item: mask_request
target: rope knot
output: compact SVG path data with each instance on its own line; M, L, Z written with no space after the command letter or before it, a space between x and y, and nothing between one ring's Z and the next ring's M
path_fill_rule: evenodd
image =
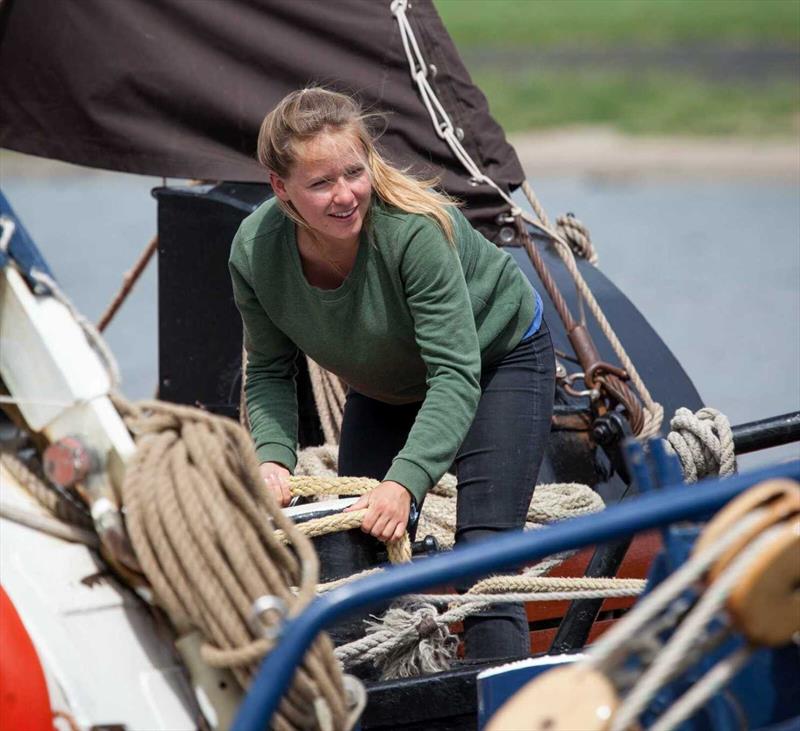
M395 604L382 617L366 623L366 634L364 638L337 649L337 656L345 663L357 658L359 662L369 661L380 667L382 679L410 677L448 670L456 656L458 640L450 631L447 621L441 619L436 607L429 602L408 602Z
M670 423L671 431L667 438L667 449L679 457L687 483L692 483L710 475L726 476L736 472L736 464L732 432L729 421L725 415L713 408L703 408L695 413L686 408L680 407L676 412Z
M430 638L438 629L438 624L435 619L429 614L425 614L417 625L417 634L422 639Z
M559 216L556 220L556 229L559 234L569 245L575 255L587 260L593 265L597 265L599 260L597 253L593 246L588 228L570 212L565 215Z

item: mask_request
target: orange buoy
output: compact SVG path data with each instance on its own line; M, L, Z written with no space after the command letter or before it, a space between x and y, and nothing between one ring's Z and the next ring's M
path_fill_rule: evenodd
M44 673L34 646L13 604L4 589L0 586L0 677L0 726L4 729L24 729L28 731L53 731L53 717Z

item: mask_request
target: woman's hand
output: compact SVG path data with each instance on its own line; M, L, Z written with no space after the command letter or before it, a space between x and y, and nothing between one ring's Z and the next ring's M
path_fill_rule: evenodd
M278 502L282 507L286 507L290 502L292 498L289 486L289 479L291 472L281 464L273 462L265 462L260 464L259 469L261 476L264 480L266 486L272 493Z
M375 488L361 497L357 502L342 512L348 512L366 508L367 512L362 522L361 529L379 539L385 542L398 540L406 530L408 522L412 497L410 492L401 484L393 481L384 481Z

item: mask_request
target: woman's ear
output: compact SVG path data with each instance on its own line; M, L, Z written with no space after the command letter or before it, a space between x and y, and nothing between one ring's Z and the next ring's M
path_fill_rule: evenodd
M289 196L285 186L285 183L283 179L273 172L269 172L269 178L270 184L276 196L283 201L289 201Z

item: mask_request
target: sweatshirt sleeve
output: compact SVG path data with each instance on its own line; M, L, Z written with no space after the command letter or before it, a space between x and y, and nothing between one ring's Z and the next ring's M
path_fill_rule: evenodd
M468 291L457 250L449 244L435 223L420 216L413 216L403 233L406 244L400 263L400 272L408 306L414 322L415 338L426 367L426 395L404 446L393 462L384 479L395 481L405 486L420 505L426 493L449 468L473 420L480 396L480 350Z
M295 380L297 347L271 320L260 303L251 284L251 277L246 256L235 238L229 264L235 302L242 318L244 334L244 344L247 356L245 391L247 411L257 456L260 462L273 461L284 465L292 472L295 468L297 459L296 452L298 423L296 385Z

